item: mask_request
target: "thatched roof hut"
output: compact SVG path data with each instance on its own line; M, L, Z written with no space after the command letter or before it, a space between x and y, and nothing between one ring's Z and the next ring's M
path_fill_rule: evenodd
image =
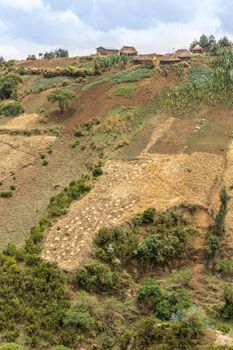
M137 56L138 52L134 47L129 46L125 46L123 47L122 47L120 51L120 55L135 56Z
M181 49L177 50L175 54L177 54L175 55L183 61L187 61L191 59L191 55L189 51L186 49Z
M132 63L135 65L139 65L144 64L151 63L153 62L153 58L151 57L149 57L145 55L136 55L138 56L134 56L132 60Z
M192 53L195 53L193 54L198 53L196 54L200 53L203 53L203 48L198 44L196 44L192 50Z
M181 62L181 59L175 54L166 54L160 58L160 64L166 65L170 65L175 64Z
M110 48L98 47L97 49L96 47L97 54L104 55L104 56L111 55L118 55L119 50L114 48Z

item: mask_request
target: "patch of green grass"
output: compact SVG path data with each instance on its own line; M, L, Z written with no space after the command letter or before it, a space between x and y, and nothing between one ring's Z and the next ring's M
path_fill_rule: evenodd
M62 76L57 76L59 77L45 78L41 77L39 78L35 81L33 83L30 87L28 92L33 93L33 94L36 93L43 91L63 83L66 79L66 77Z
M121 97L130 98L135 94L136 90L136 86L133 84L129 84L116 88L111 92L110 97L114 96L117 97Z
M115 84L125 83L136 82L143 79L151 77L153 73L153 71L149 69L143 68L133 69L128 69L121 72L113 75L109 77L104 78L100 80L97 80L91 83L90 83L83 87L82 91L87 91L94 87L94 86L106 83L117 83Z

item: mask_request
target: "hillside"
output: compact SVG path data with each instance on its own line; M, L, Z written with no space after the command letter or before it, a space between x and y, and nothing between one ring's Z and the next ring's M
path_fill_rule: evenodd
M230 70L233 70L233 52L228 49L215 57L206 55L193 56L191 61L169 66L159 66L158 62L136 66L119 58L78 59L72 58L17 62L1 66L0 94L6 91L4 79L14 85L15 91L0 106L2 111L9 100L17 101L25 111L15 116L8 112L0 117L0 220L0 247L2 251L0 262L0 344L0 350L45 349L51 350L158 349L182 349L213 350L233 348L233 262L232 258L233 238L233 131L232 84L228 66L224 69L223 56L230 60ZM63 92L71 99L59 107L58 102L64 102ZM53 101L55 91L60 100Z

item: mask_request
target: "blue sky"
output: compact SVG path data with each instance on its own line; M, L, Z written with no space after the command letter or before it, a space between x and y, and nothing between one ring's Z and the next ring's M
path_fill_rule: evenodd
M233 23L232 19L233 7L233 0L197 0L193 1L187 0L0 0L0 54L6 58L23 58L29 54L41 52L59 47L68 48L71 55L85 54L92 53L97 46L121 47L123 44L136 46L140 52L171 52L174 48L187 47L194 38L198 38L202 33L213 34L217 37L227 35L233 40Z

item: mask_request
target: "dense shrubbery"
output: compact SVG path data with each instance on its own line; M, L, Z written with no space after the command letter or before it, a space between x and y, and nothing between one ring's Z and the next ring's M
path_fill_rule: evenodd
M9 116L15 116L23 113L24 111L24 109L22 105L19 101L11 100L6 100L0 104L0 115Z
M8 73L8 74L1 76L0 77L0 100L9 99L15 99L17 96L17 88L20 82L22 82L22 80L20 76L16 74L12 73Z
M192 300L187 293L185 289L177 289L173 291L169 292L163 291L157 283L153 280L148 280L145 284L145 286L139 290L138 299L139 305L143 308L144 312L149 313L154 313L156 317L162 320L169 320L173 317L177 317L181 313L192 306Z
M75 274L74 281L75 286L82 288L90 292L92 291L100 293L106 292L110 292L117 289L120 285L120 281L118 276L116 272L112 272L108 266L103 264L92 264L78 269Z
M104 56L95 58L94 63L94 70L95 74L100 74L107 68L108 68L112 66L118 66L122 67L126 65L128 60L128 57L123 55L112 55L108 56Z
M96 234L95 243L98 248L95 255L100 259L113 265L126 264L130 261L134 260L143 266L163 265L165 261L168 266L175 260L184 259L190 251L189 242L190 237L194 234L193 230L187 227L185 220L177 214L172 212L161 214L156 214L153 208L146 210L143 215L135 217L130 225L109 229L103 228Z
M16 261L11 257L2 255L0 259L0 297L1 301L0 312L0 329L3 334L15 330L20 331L20 326L24 325L27 336L31 344L36 346L43 340L50 342L57 341L58 334L57 331L61 326L64 313L69 307L69 301L64 289L64 283L62 275L59 269L54 265L40 261L32 267L27 269L17 266Z
M215 217L215 221L214 225L210 229L210 235L207 242L206 249L206 253L209 258L213 257L219 252L221 241L225 231L225 219L227 212L227 207L230 197L229 197L225 188L223 188L220 193L220 199L221 203L220 208L218 212Z

